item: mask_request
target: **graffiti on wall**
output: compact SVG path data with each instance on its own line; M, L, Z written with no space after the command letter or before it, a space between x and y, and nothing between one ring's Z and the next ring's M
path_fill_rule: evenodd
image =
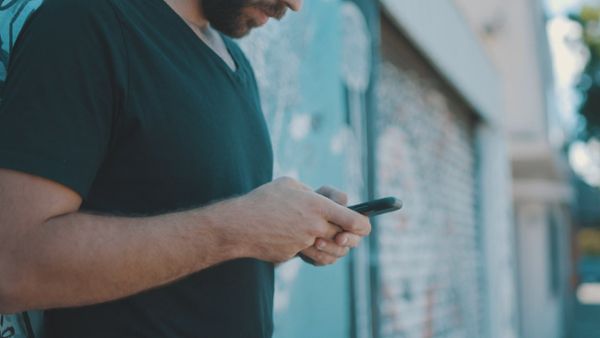
M364 154L366 150L366 104L366 93L370 84L371 76L372 49L371 36L366 19L357 5L352 2L343 2L341 7L342 25L342 58L340 63L342 80L347 90L347 99L346 106L348 118L347 145L352 151L347 152L347 174L352 185L348 187L350 195L359 199L366 183L365 176L366 171Z
M34 10L41 4L42 0L0 0L0 96L2 90L7 70L10 52L25 21Z
M478 237L476 218L476 169L473 133L474 124L466 112L451 110L445 95L417 75L385 62L381 66L380 85L378 91L379 113L377 120L378 141L377 158L378 191L385 195L411 196L405 202L404 212L381 217L379 225L379 262L381 279L380 294L380 332L382 337L405 337L409 338L436 337L481 337L481 303Z
M41 4L42 0L0 0L0 100L2 97L2 91L5 79L6 79L9 56L19 33L25 21L34 10ZM17 338L26 336L24 326L23 317L19 315L12 315L0 314L0 338ZM39 328L40 321L40 313L31 313L30 315L34 317L34 327ZM29 317L27 317L27 323L29 323Z

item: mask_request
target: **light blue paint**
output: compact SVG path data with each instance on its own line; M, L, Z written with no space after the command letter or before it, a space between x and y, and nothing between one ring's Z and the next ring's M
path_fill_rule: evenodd
M4 81L6 74L6 69L8 61L7 57L10 51L10 46L13 45L17 37L18 33L31 13L41 5L42 0L0 0L0 82Z
M340 73L341 47L341 1L312 0L307 2L300 13L292 13L280 23L273 23L262 30L258 30L249 38L242 42L242 46L255 66L263 100L263 106L273 137L278 174L294 175L306 184L315 189L322 185L332 185L345 190L345 153L334 155L330 147L333 137L346 127L345 116L345 100ZM278 269L276 298L288 297L286 304L275 311L275 338L338 337L350 337L350 275L348 262L346 258L331 267L316 268L304 263L291 263L292 268L297 274L293 277L286 276L289 266ZM295 116L308 116L316 122L305 137L298 139L292 138L290 124ZM284 118L278 117L277 108L285 105ZM267 51L257 51L258 46L268 47Z
M341 155L336 156L331 153L329 146L332 138L345 124L345 111L343 94L339 71L341 43L340 30L339 2L312 1L306 3L305 11L319 24L315 28L314 40L308 45L300 67L299 76L301 99L296 110L309 113L320 120L318 128L311 135L301 142L296 142L289 138L284 138L278 154L287 163L281 163L282 167L293 166L299 173L299 178L314 188L327 184L344 188L344 160ZM348 261L344 261L326 268L315 268L304 264L292 289L289 310L276 314L276 337L285 338L326 337L349 337L350 321L350 297Z
M10 48L15 42L19 33L30 14L41 5L42 0L0 0L0 90L7 74L8 58ZM0 336L5 337L22 338L26 337L26 332L24 326L23 317L19 315L0 315ZM32 326L38 337L40 337L42 322L42 313L33 311L29 313Z

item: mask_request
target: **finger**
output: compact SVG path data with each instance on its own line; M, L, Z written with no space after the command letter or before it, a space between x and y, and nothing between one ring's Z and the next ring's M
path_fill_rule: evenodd
M341 246L344 246L353 248L358 247L363 237L357 235L352 233L346 232L341 232L336 235L334 239L335 243L336 243Z
M343 232L344 230L342 229L338 226L334 224L327 222L326 221L324 228L321 232L317 237L323 238L326 239L331 240L333 241L338 234Z
M371 226L369 218L343 206L334 203L330 200L324 198L322 208L325 219L346 231L362 236L367 236L371 230Z
M309 260L304 260L316 266L320 266L329 265L335 263L339 258L318 250L315 246L306 249L301 252L301 257L304 256Z
M349 247L339 245L335 242L319 238L315 243L315 247L322 252L326 253L337 258L341 258L347 255L349 251Z
M348 198L347 194L333 187L329 186L323 186L316 191L316 192L328 198L341 205L346 206L348 202Z

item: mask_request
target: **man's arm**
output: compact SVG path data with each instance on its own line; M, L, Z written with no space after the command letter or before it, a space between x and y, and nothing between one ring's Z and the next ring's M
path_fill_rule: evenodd
M249 257L275 262L286 261L313 244L316 238L333 238L340 228L359 234L367 235L371 228L367 219L311 191L292 179L280 179L259 188L247 195L193 210L152 217L133 218L93 215L77 212L82 200L75 192L49 180L0 168L0 312L16 312L27 309L38 309L86 305L117 299L169 283L197 271L231 259Z

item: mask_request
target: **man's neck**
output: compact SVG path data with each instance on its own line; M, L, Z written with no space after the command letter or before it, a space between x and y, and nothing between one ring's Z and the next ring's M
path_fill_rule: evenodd
M192 24L200 28L204 28L208 26L208 22L205 17L203 11L201 4L201 0L164 0L174 11L186 21L190 24Z

